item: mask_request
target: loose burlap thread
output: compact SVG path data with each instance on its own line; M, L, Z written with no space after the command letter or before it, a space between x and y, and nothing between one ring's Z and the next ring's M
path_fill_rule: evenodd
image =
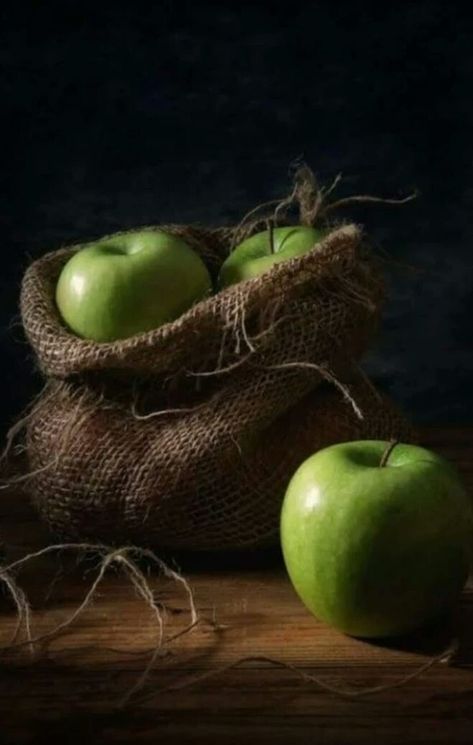
M54 288L63 265L81 245L47 254L28 268L22 285L21 308L24 327L48 386L27 418L27 448L30 467L29 487L36 507L55 533L67 540L92 540L118 544L125 541L168 548L203 549L238 548L269 544L277 537L280 505L289 478L300 463L314 451L334 442L359 437L408 438L410 433L402 417L356 371L356 362L367 346L377 325L383 294L382 274L365 246L360 227L352 224L335 227L309 253L274 266L269 273L223 290L198 303L175 321L152 331L123 340L101 344L75 337L62 323L54 302ZM236 241L260 228L262 217L233 229L167 225L158 228L182 237L201 255L213 277ZM299 194L300 224L314 222L319 194L306 179L298 177L298 188L284 204L291 205Z
M6 565L0 564L0 586L6 589L16 608L16 623L13 634L7 644L0 647L0 656L6 655L12 662L18 654L23 666L28 658L31 663L40 658L51 642L72 629L94 601L107 571L113 567L120 569L150 614L156 637L153 646L140 650L121 649L111 646L101 647L102 651L143 660L143 668L132 685L111 703L118 708L155 699L158 703L162 693L181 690L196 685L216 676L221 676L233 669L249 663L257 663L286 670L296 676L303 682L340 697L355 700L383 693L412 682L437 664L449 664L455 657L460 645L458 637L453 635L445 648L422 663L412 671L391 682L363 687L330 682L325 675L315 675L284 660L263 655L248 655L196 675L179 677L158 688L153 684L153 673L163 659L173 654L172 644L184 636L205 626L205 639L213 648L220 638L220 633L228 626L220 624L215 616L206 617L198 612L190 585L179 573L169 567L151 551L132 546L118 548L80 543L47 546ZM18 582L16 575L18 571L40 558L49 555L61 556L75 553L77 561L90 554L98 559L96 574L82 600L74 610L53 626L41 632L35 632L33 614L27 595ZM176 583L186 595L189 615L188 623L171 633L166 630L166 607L158 597L138 561L144 559L149 561L166 577ZM81 648L74 647L70 652L81 654ZM56 657L60 659L66 650L62 650Z

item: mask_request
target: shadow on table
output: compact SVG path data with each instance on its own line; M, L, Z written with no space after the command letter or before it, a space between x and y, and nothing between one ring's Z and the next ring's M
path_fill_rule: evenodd
M454 614L443 614L428 624L415 631L405 635L385 639L365 640L365 642L382 648L432 656L436 656L447 650L456 643L458 647L454 653L449 664L458 667L468 667L473 665L473 592L465 589L459 606Z
M430 623L411 633L397 637L382 639L364 640L365 642L382 648L432 656L439 654L457 640L458 646L450 664L461 667L473 665L473 587L464 590L459 607L454 614L443 614ZM194 553L186 552L169 554L166 558L181 568L183 572L189 573L207 571L222 574L235 570L244 572L274 570L285 573L283 558L279 545L267 549L225 552L206 552Z
M160 551L159 555L166 561L177 565L185 572L193 573L205 571L218 572L236 571L249 572L256 570L275 569L285 570L281 550L279 545L266 548L256 549L246 549L229 551L187 552L172 552Z

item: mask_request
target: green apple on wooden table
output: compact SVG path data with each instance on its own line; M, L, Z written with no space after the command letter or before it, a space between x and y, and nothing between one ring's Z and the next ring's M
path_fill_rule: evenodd
M56 302L62 318L71 330L82 337L100 342L117 340L156 328L176 318L211 292L211 280L207 269L199 255L180 238L162 231L146 229L111 236L87 245L71 257L62 270L56 287Z
M219 286L223 288L245 280L255 278L268 271L276 264L307 253L329 232L326 230L303 226L286 226L266 230L258 233L246 239L235 248L222 265L219 276Z
M381 637L398 635L412 630L453 607L459 596L468 575L472 540L472 506L455 470L445 459L422 447L368 440L343 443L328 447L307 459L295 473L286 492L281 515L281 540L284 558L290 579L303 602L316 616L347 634L363 637Z

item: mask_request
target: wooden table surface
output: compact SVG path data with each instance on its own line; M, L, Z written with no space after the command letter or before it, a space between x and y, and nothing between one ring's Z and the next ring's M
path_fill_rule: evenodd
M115 743L291 743L473 743L473 606L471 593L466 589L457 617L408 638L382 645L348 638L318 622L304 609L288 582L277 551L238 555L178 556L179 567L192 585L200 621L190 632L167 642L142 688L123 706L123 699L140 678L157 638L156 618L117 568L108 571L91 606L62 634L44 644L0 652L0 743L108 742ZM32 635L38 635L59 624L80 604L97 574L97 564L90 558L82 562L51 555L29 562L15 577L32 602ZM6 547L7 563L52 542L21 491L11 489L0 493L0 532ZM456 461L471 490L473 479L473 428L424 430L421 441ZM166 614L165 638L172 637L189 624L188 599L181 585L150 571L149 581ZM403 685L361 697L332 693L300 676L300 672L313 675L329 686L357 691L372 686L396 684L447 647L453 636L458 637L459 647L450 663L439 662ZM6 592L0 595L0 644L7 645L15 626L15 611ZM257 658L230 669L219 670L243 657ZM268 656L298 669L269 663Z

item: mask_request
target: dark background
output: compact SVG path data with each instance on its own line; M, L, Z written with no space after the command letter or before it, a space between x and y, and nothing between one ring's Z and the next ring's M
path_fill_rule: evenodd
M472 310L472 183L473 65L471 17L460 2L385 3L197 3L115 4L112 10L90 9L82 2L3 11L1 55L3 71L2 171L5 177L1 255L1 347L2 425L7 426L39 385L30 351L22 340L17 305L21 275L29 261L49 249L130 226L167 221L233 222L257 202L285 194L288 187L288 167L302 155L324 182L342 171L346 177L340 194L360 191L388 196L404 195L417 186L422 198L406 207L361 207L346 215L364 223L377 244L394 259L418 268L387 267L390 295L381 332L364 366L419 422L473 422L471 323Z

